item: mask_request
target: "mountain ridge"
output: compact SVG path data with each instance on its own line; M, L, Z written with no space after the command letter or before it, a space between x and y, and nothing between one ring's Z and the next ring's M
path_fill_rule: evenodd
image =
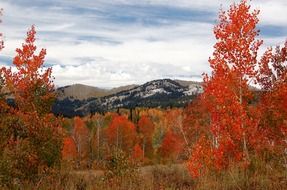
M165 79L159 79L157 80L150 81L140 85L129 85L109 90L105 89L101 89L96 87L86 86L86 90L84 89L85 85L74 85L59 88L57 91L58 98L53 107L53 111L55 114L70 117L77 116L75 115L83 116L97 112L105 112L121 108L150 107L171 107L176 106L178 107L186 105L188 103L199 94L204 91L200 82ZM76 91L77 86L81 92Z

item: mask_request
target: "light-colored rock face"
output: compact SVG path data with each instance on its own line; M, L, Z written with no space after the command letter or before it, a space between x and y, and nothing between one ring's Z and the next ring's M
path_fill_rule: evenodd
M199 94L203 92L203 87L201 85L197 84L192 84L188 86L188 90L184 91L184 94L188 96Z

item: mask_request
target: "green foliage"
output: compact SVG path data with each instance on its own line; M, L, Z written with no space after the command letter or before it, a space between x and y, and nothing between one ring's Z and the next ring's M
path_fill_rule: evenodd
M135 174L137 170L137 168L136 164L132 162L122 150L118 149L114 149L111 154L109 158L108 156L106 167L107 171L107 176L109 177L113 177L118 176L116 177L128 176L126 175L131 176Z
M55 166L59 166L61 158L62 140L62 135L59 133L54 133L53 129L52 129L48 127L44 127L39 130L39 136L37 140L37 138L33 139L36 147L39 155L39 158L49 167Z
M165 129L164 131L163 127L158 127L154 129L156 130L155 131L153 136L152 143L154 149L158 149L161 145L164 138L165 133Z

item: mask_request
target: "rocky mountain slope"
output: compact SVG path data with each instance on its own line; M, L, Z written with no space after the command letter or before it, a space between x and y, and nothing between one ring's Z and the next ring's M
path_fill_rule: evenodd
M71 117L78 115L82 116L97 112L104 112L114 110L118 108L152 107L156 107L183 106L190 101L196 96L203 91L201 84L196 82L186 81L176 81L168 79L164 79L160 80L154 80L138 86L134 85L123 87L117 89L105 90L93 87L88 87L84 90L84 86L78 86L59 88L58 91L58 99L53 107L53 112L56 114Z

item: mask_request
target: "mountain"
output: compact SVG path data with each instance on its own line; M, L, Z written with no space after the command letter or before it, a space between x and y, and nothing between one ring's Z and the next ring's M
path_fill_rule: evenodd
M61 87L57 89L56 94L58 100L62 100L66 98L78 100L83 100L96 97L97 98L102 97L113 94L117 93L124 90L128 90L135 87L137 85L131 85L123 86L115 88L109 89L105 89L91 86L80 84L76 84L72 85Z
M57 90L58 98L53 107L53 111L55 114L70 117L77 115L82 116L97 112L104 112L114 110L118 108L152 107L165 107L182 106L191 101L194 97L203 92L201 84L197 82L185 81L177 81L169 79L162 79L148 82L142 85L132 85L109 90L99 89L99 88L81 85L76 85L60 88Z

